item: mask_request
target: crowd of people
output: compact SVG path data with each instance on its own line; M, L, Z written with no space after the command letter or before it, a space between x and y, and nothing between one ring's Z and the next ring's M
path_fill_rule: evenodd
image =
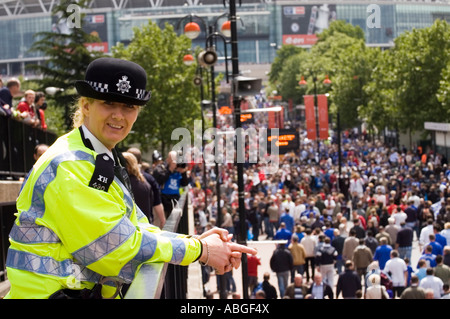
M334 138L318 143L307 139L304 131L300 129L300 148L281 155L278 170L269 172L263 164L245 162L243 173L246 235L247 241L270 240L281 240L272 254L269 265L278 282L277 289L269 283L270 273L266 273L260 283L257 270L262 261L255 255L248 256L249 294L254 298L359 298L374 299L449 298L450 270L450 170L445 156L416 146L395 148L365 134L347 130L342 137L341 164L338 168L338 153ZM170 151L165 160L158 152L154 152L151 164L144 162L139 149L131 148L122 153L127 169L136 203L152 223L162 228L180 197L180 191L188 191L189 203L193 206L197 235L201 234L216 226L225 229L235 237L240 236L239 193L236 167L231 163L222 164L217 175L213 166L203 167L201 163L180 163L177 152ZM35 127L45 128L45 94L28 90L17 106L12 106L12 99L20 89L20 81L12 79L0 91L1 115L17 118ZM226 291L237 293L232 272L226 272ZM208 283L212 269L202 265L203 283ZM417 262L412 260L413 249L418 249L419 258Z
M318 145L301 134L301 145L298 150L280 156L279 170L273 174L267 174L261 165L246 163L244 173L244 196L247 232L247 240L285 240L286 244L278 245L270 261L270 266L278 281L278 298L414 298L449 298L450 270L450 173L445 156L416 146L410 149L391 147L376 139L371 140L367 135L348 131L343 133L342 164L342 177L338 178L337 148L333 140ZM207 188L205 184L201 166L190 165L190 200L193 205L198 234L216 225L225 229L239 237L239 206L236 168L232 165L223 165L217 179L213 167L207 169ZM262 284L251 279L250 294L254 297ZM227 278L227 288L231 293L235 292L234 278ZM418 249L419 263L412 262L412 249ZM255 263L249 261L249 274L255 272ZM219 215L217 201L220 201L221 224L216 223ZM216 194L215 182L220 182L220 195Z
M19 79L15 78L10 78L4 87L3 82L0 78L0 115L20 121L35 128L39 128L43 130L47 130L47 125L45 119L45 111L47 107L46 98L44 92L36 92L33 90L29 89L23 92L23 96L18 103L14 103L14 99L22 95L21 88L21 83Z

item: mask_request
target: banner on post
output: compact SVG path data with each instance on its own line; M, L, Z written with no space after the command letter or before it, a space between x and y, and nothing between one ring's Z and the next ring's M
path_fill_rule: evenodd
M317 136L316 129L315 111L314 106L314 96L312 95L304 95L305 113L305 118L307 134L307 138L311 140L315 140Z
M329 130L328 115L327 96L325 95L319 95L317 96L318 104L318 110L319 132L319 139L324 140L328 139L329 135L328 130Z

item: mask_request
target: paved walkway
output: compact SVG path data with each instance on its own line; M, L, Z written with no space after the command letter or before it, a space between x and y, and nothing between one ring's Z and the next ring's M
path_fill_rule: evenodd
M258 251L258 255L261 259L261 265L258 269L258 281L262 283L264 272L270 272L270 278L269 282L276 288L279 295L276 273L270 269L270 259L276 247L276 243L264 240L266 235L260 236L260 241L248 241L248 246L256 248ZM411 265L414 271L416 270L416 266L420 255L417 239L415 233L414 235L413 246L411 260ZM233 275L236 285L236 292L242 297L243 296L242 291L242 270L240 266L238 270L233 270ZM214 298L219 298L219 295L217 291L216 281L216 277L213 272L209 281L205 286L210 291L214 293ZM334 294L338 279L338 275L336 273L333 290ZM304 284L306 283L306 279L304 276ZM232 298L231 294L229 294L228 298ZM308 284L312 283L311 278ZM342 295L338 299L342 299ZM200 299L204 297L196 297Z

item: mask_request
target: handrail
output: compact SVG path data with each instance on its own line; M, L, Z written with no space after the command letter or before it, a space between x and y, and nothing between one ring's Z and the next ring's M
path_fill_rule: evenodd
M0 162L0 179L18 177L24 177L32 167L35 161L33 156L35 146L43 143L49 145L53 143L58 137L55 133L48 131L44 131L38 128L34 128L20 121L8 117L0 116L0 142L2 146L0 149L0 158L2 159Z
M124 299L159 299L164 285L167 269L169 264L160 262L161 263L144 263L137 272L134 279L127 292ZM180 222L183 213L183 209L187 201L188 192L184 192L181 196L177 206L172 211L165 223L163 230L172 232L176 231Z

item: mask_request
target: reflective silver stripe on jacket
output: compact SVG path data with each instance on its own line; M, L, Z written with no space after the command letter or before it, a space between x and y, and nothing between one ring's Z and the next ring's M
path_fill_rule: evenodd
M72 253L73 256L84 265L89 265L99 260L106 255L117 248L121 245L133 235L136 230L136 228L127 217L125 217L118 223L113 228L113 229L104 235L78 250Z
M31 200L31 205L29 210L21 212L19 219L20 225L34 225L37 218L42 218L45 212L44 192L49 183L55 179L58 166L63 162L68 161L84 160L95 164L93 156L82 151L76 151L72 152L66 152L55 157L48 165L40 175L36 181L33 188L33 192Z
M82 281L96 282L100 279L101 275L96 273L89 269L77 263L70 259L67 259L62 261L58 261L50 257L40 256L27 252L14 250L9 248L6 263L6 267L28 271L45 275L50 275L60 277L74 276L77 280Z
M35 224L36 218L42 218L45 212L44 193L48 185L56 176L57 167L64 161L85 160L95 164L93 156L81 151L63 153L54 158L37 179L33 190L32 203L28 211L23 211L19 217L20 225L14 224L11 230L10 237L16 242L33 244L34 243L60 243L59 237L49 228ZM124 200L126 207L126 214L129 218L133 210L133 201L131 195L126 188L116 176L115 180L124 192Z
M134 278L136 271L140 264L147 261L152 258L155 252L157 245L158 241L156 235L148 231L145 230L141 233L143 234L140 249L136 256L131 260L122 268L120 272L119 277L126 282L131 282ZM171 236L167 236L170 240L172 247L173 254L170 263L177 264L181 263L184 258L186 251L186 246L184 240L180 238L174 238ZM161 235L165 234L163 232Z

